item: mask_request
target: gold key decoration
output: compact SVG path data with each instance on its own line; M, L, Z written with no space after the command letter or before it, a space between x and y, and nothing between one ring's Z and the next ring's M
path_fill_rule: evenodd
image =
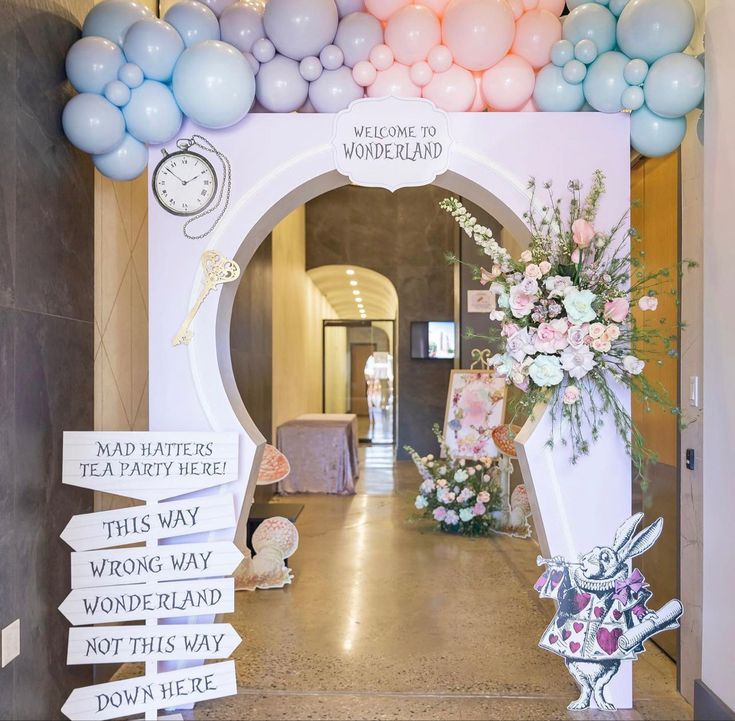
M240 267L235 261L227 258L215 251L209 250L202 254L201 261L204 273L204 286L191 309L187 315L173 339L172 344L176 346L182 344L189 344L193 336L193 332L189 328L203 302L209 293L223 284L237 280L240 275Z

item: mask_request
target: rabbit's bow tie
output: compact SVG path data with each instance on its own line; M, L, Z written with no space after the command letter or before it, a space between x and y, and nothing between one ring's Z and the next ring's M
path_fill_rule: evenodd
M630 595L635 595L639 593L645 584L645 578L636 567L628 578L616 580L614 587L615 591L613 598L624 604L628 603Z

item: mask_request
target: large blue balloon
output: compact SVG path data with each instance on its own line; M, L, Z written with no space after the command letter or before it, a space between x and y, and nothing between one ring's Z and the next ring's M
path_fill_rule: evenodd
M616 46L616 18L608 9L598 4L588 2L575 8L567 17L563 25L563 38L569 40L576 46L581 40L588 39L594 42L600 55L611 50Z
M338 26L338 12L334 0L269 0L264 13L264 26L267 34L279 53L298 61L308 56L318 56L323 48L333 42Z
M629 61L628 57L619 52L612 51L603 54L589 66L584 83L584 93L588 103L598 111L608 113L617 113L623 109L622 96L628 85L624 76Z
M94 165L103 175L114 180L123 181L133 180L141 174L147 166L148 154L146 146L126 132L125 137L120 145L108 153L93 156Z
M537 106L541 111L552 112L575 112L581 109L585 99L582 84L571 84L564 79L562 68L550 64L541 69L537 76L533 97Z
M617 41L621 50L631 58L641 58L650 64L665 55L683 50L690 44L695 28L695 15L689 0L630 0L621 13L617 24Z
M180 0L165 13L164 20L176 29L183 40L186 47L207 40L220 40L220 25L217 17L211 9L197 0Z
M222 40L234 46L243 53L251 52L253 44L258 40L265 37L265 31L263 26L262 13L246 2L238 2L224 10L221 17L221 24Z
M165 143L173 138L179 130L183 119L182 114L171 92L167 86L159 82L151 80L146 80L138 87L132 90L131 99L123 109L128 132L141 142L155 144Z
M383 43L383 29L379 19L367 13L356 12L346 16L340 21L334 42L342 51L344 56L344 64L351 68L359 61L368 60L369 54L372 48L377 45Z
M112 150L122 142L125 134L125 122L121 111L99 94L83 93L73 97L66 105L62 114L62 125L65 133L70 142L81 150L91 154L107 153Z
M153 14L144 3L136 0L106 0L94 6L87 15L83 24L82 36L96 36L103 37L122 47L126 32L133 23L144 18L154 18Z
M686 117L682 117L673 119L663 118L653 113L645 104L642 108L631 113L631 146L644 156L653 157L658 157L666 155L672 152L682 144L686 133L687 125Z
M125 58L119 46L104 38L91 36L82 38L73 44L67 54L65 64L67 76L73 87L79 92L102 93L106 85L117 78L118 71L125 62Z
M705 84L705 69L696 57L680 53L673 53L657 60L650 68L644 84L646 103L653 112L663 117L672 118L684 115L697 107L703 99Z
M290 112L298 110L305 103L308 93L309 85L302 77L299 70L299 63L282 55L276 55L271 61L262 64L256 78L257 88L257 98L261 105L271 112Z
M184 49L184 42L175 28L165 21L158 19L146 19L134 23L127 32L123 46L124 53L129 62L136 64L143 70L146 78L163 82L168 82L171 78L176 63Z
M172 87L177 102L186 115L200 125L210 128L223 128L235 124L248 113L255 95L255 78L250 64L239 50L221 41L205 41L189 48L183 53L174 71Z
M325 70L318 79L311 83L309 89L309 99L315 111L321 113L336 113L348 107L350 103L364 96L364 89L353 80L351 69L345 65L335 70Z

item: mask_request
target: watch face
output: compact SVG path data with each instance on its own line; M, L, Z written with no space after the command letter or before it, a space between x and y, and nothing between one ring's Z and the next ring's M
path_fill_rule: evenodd
M154 172L153 181L154 195L165 210L178 215L192 215L201 211L209 205L216 192L217 180L213 167L206 158L196 153L183 151L170 154L161 161Z

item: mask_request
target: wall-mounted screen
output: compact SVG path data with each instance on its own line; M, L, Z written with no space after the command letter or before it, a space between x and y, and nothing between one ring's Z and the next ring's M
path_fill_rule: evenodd
M455 323L450 321L413 321L411 325L411 358L416 359L453 359L455 355Z

